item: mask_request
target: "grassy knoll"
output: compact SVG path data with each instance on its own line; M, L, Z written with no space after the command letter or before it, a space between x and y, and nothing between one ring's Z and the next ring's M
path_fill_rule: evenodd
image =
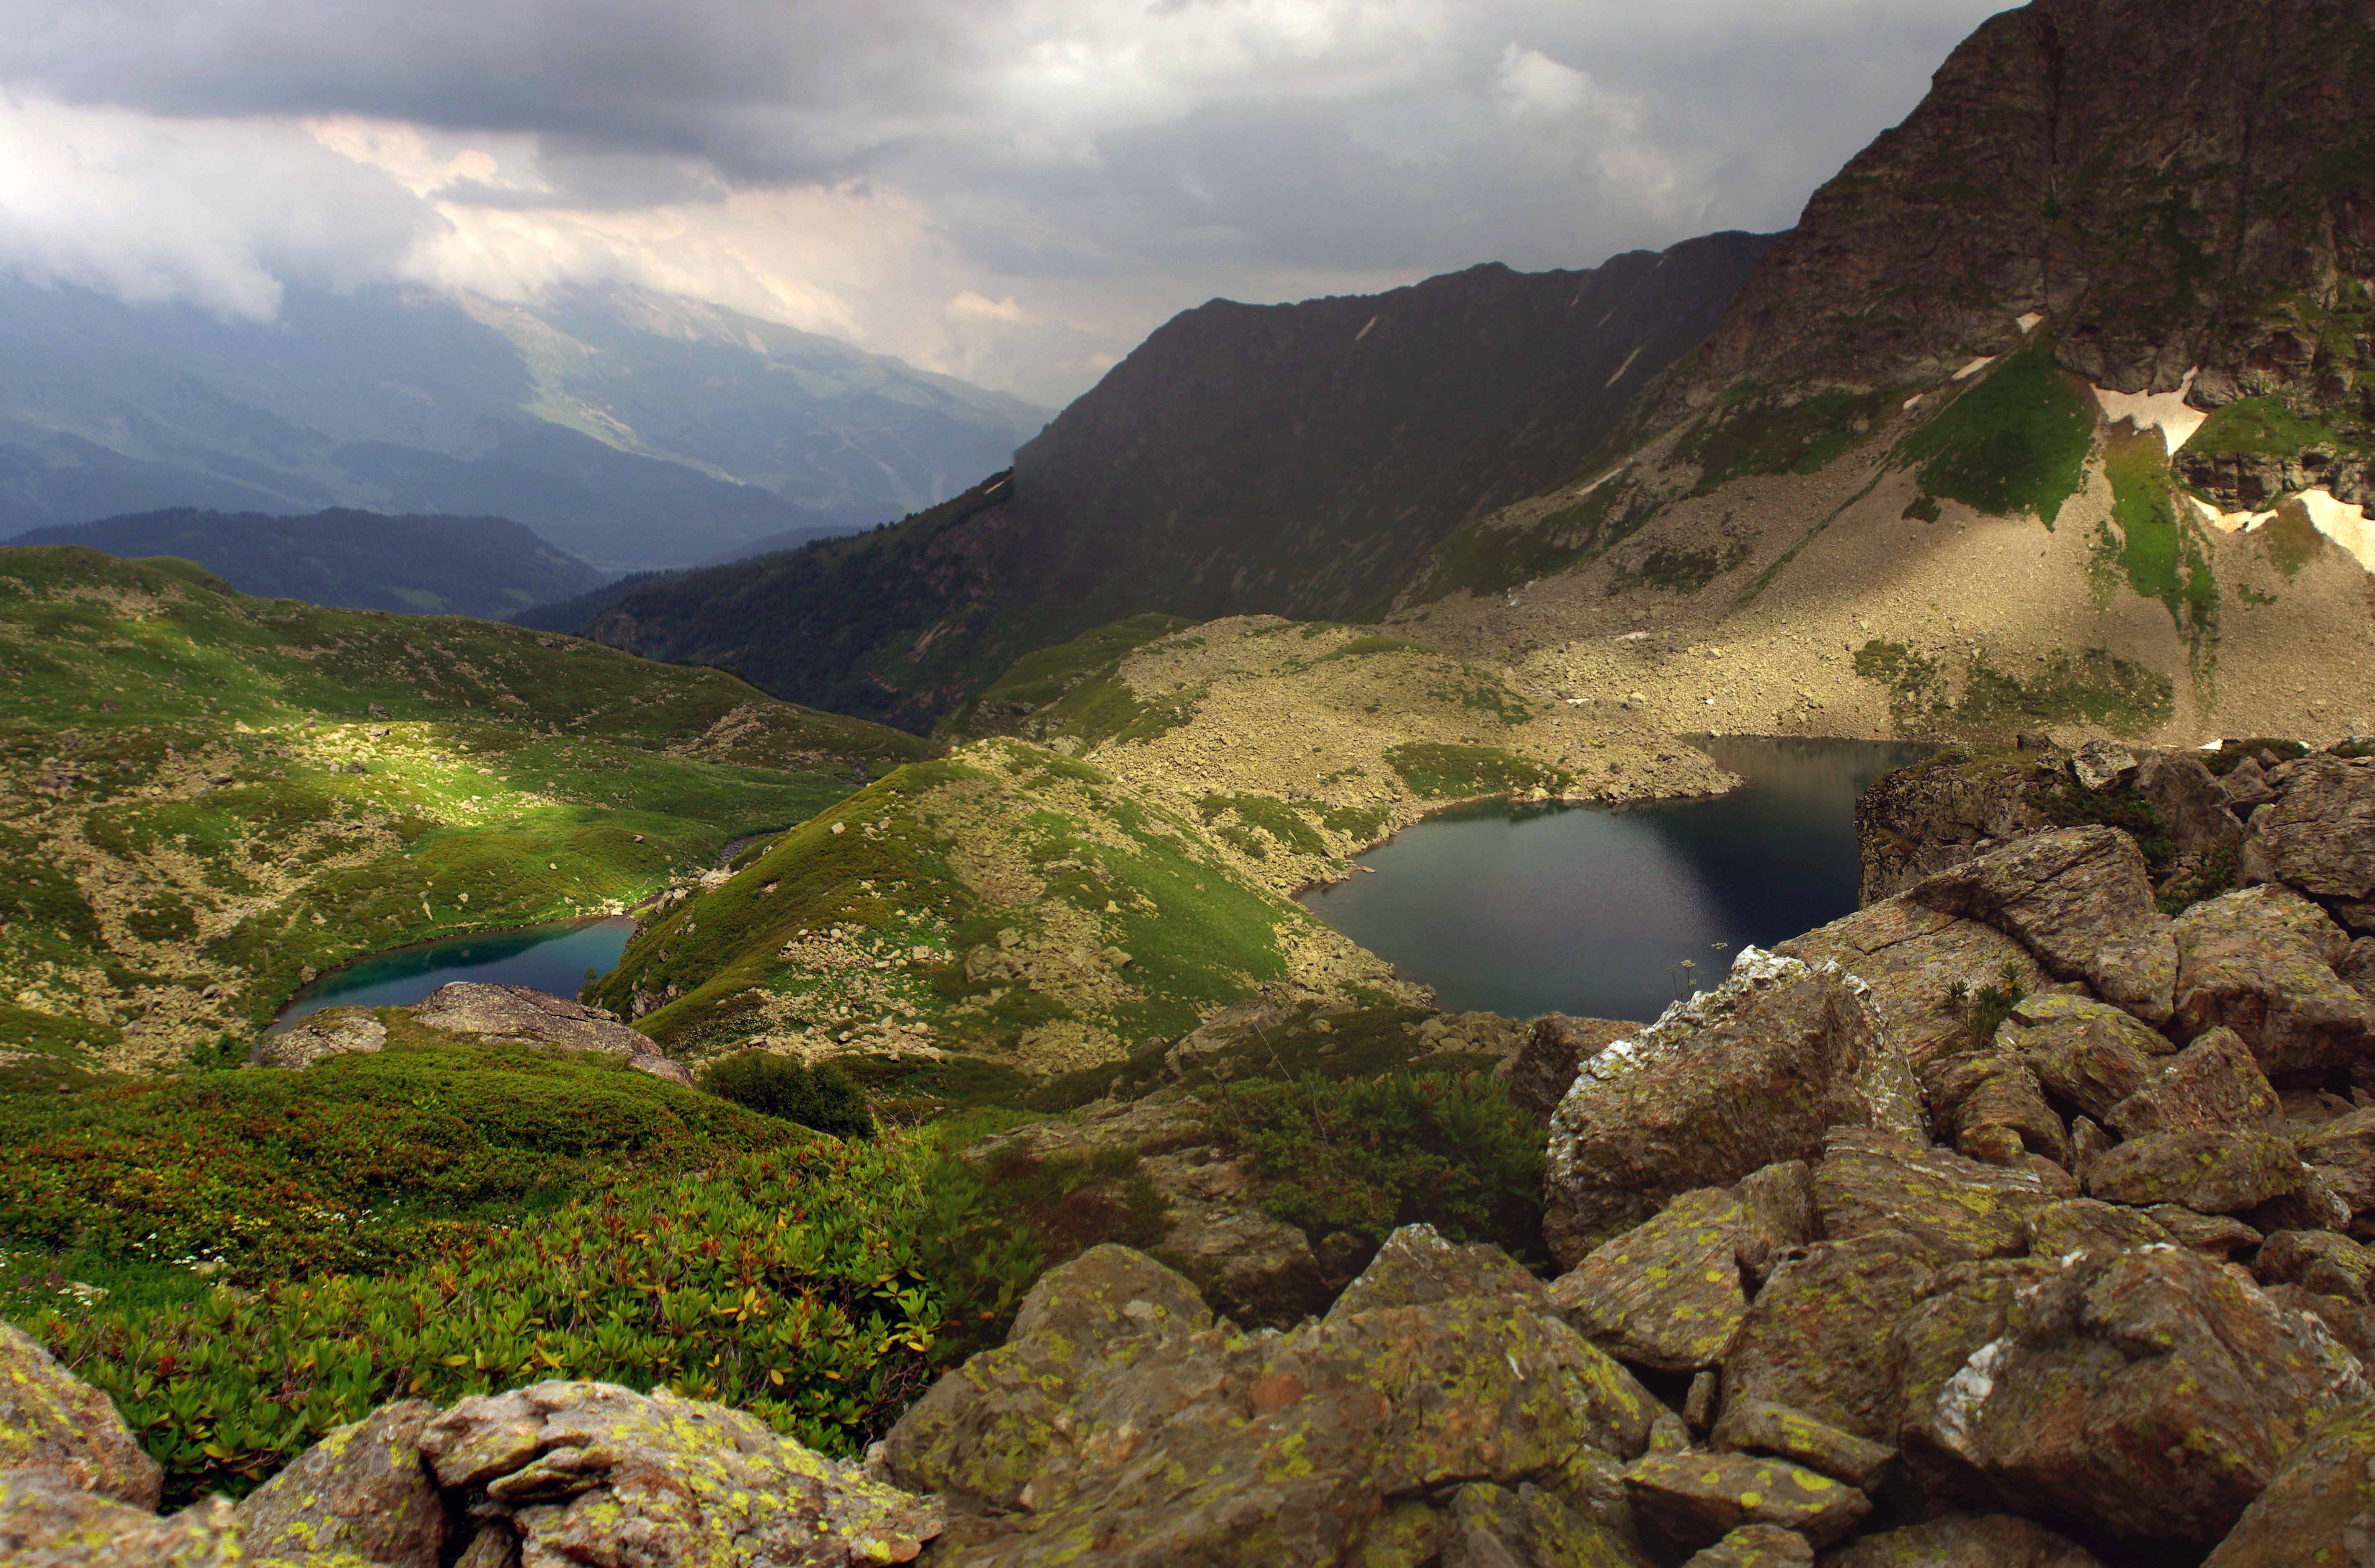
M2074 380L2057 367L2042 334L1994 366L1900 444L1899 460L1918 467L1922 489L1930 497L1957 501L1993 515L2013 516L2034 513L2050 526L2063 502L2081 489L2094 434L2095 412Z
M763 1038L833 1054L906 1055L927 1086L950 1075L939 1053L962 1054L972 1089L1120 1059L1129 1046L1191 1029L1201 1013L1267 983L1315 980L1330 963L1355 978L1384 967L1234 866L1198 814L1162 803L1095 767L1013 740L995 739L893 772L738 861L732 879L678 902L647 923L595 995L689 1061Z
M875 772L930 749L911 736L778 703L719 671L660 666L593 645L487 622L349 612L238 595L183 561L129 562L72 548L0 550L0 1071L77 1061L143 1071L175 1067L224 1031L245 1033L307 974L361 953L468 929L505 927L626 907L714 855L729 836L800 820Z

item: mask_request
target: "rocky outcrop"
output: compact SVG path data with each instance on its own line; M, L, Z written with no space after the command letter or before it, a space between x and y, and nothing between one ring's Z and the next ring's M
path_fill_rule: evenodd
M210 1498L167 1518L82 1488L65 1472L52 1468L0 1468L0 1562L13 1568L140 1568L158 1563L175 1568L228 1568L242 1562L232 1505L219 1498ZM337 1568L372 1568L367 1564L339 1564Z
M1886 1047L1865 987L1833 963L1819 966L1743 949L1724 985L1676 1005L1639 1036L1609 1046L1584 1064L1553 1116L1546 1179L1545 1237L1554 1256L1574 1265L1601 1242L1649 1218L1678 1193L1743 1177L1771 1163L1818 1156L1826 1129L1843 1124L1920 1132L1920 1113L1905 1062Z
M408 1400L383 1407L362 1421L336 1430L241 1503L236 1512L240 1546L251 1559L305 1562L309 1553L334 1554L372 1568L408 1568L439 1562L449 1535L445 1503L419 1447L423 1431L440 1413L425 1401Z
M253 1066L289 1069L303 1069L331 1056L377 1052L383 1048L388 1034L385 1026L363 1008L338 1008L314 1013L283 1032L261 1036L248 1057Z
M1549 1014L1534 1020L1518 1050L1505 1060L1495 1073L1507 1099L1547 1124L1582 1064L1618 1041L1639 1031L1639 1024Z
M108 1398L67 1373L43 1347L12 1326L0 1321L0 1472L22 1468L53 1470L76 1489L144 1509L155 1508L161 1490L160 1468L141 1449Z
M692 1080L689 1070L667 1056L652 1038L620 1022L612 1013L525 986L457 982L445 985L408 1011L414 1020L444 1032L538 1048L624 1056L630 1067L688 1087Z
M2375 1053L2375 1004L2341 978L2334 966L2349 953L2350 938L2318 906L2286 886L2256 886L2203 902L2184 912L2172 927L2180 956L2175 1032L2185 1038L2215 1026L2232 1030L2248 1044L2269 1078L2280 1084L2324 1082Z

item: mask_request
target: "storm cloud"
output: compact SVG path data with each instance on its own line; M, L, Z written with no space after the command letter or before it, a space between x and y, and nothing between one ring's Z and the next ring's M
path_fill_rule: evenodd
M1168 314L1217 294L1258 301L1384 288L1487 259L1529 268L1577 265L1719 228L1784 228L1817 183L1916 101L1943 54L1997 5L1982 0L0 0L0 267L147 299L184 296L233 314L269 315L276 280L422 282L516 297L560 281L610 277L716 300L1052 402L1074 394Z

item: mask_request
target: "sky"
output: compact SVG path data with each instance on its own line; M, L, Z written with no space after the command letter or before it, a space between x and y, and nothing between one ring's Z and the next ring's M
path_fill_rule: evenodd
M1259 302L1378 290L1489 260L1529 270L1577 266L1720 229L1786 229L1815 186L1916 103L1943 56L2001 0L0 0L0 272L268 323L287 286L408 286L527 300L559 284L620 281L714 301L1054 406L1078 395L1165 318L1216 296Z

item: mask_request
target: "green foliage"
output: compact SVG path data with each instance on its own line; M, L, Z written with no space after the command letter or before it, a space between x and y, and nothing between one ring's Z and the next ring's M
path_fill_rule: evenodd
M1424 653L1418 645L1400 638L1377 634L1363 634L1354 637L1311 662L1315 666L1340 660L1399 652Z
M1673 593L1693 594L1746 560L1750 549L1743 541L1729 540L1719 547L1698 549L1667 546L1650 551L1637 568L1612 572L1605 590L1611 595L1643 586Z
M1176 633L1193 624L1176 616L1146 613L1098 627L1074 639L1026 654L939 726L945 732L975 736L1010 732L1022 713L1042 709L1086 682L1111 677L1124 654Z
M1892 721L1900 728L1916 730L1950 722L1967 732L1988 733L2083 719L2123 734L2141 733L2165 723L2173 709L2174 685L2168 677L2098 648L2074 655L2057 652L2026 679L1996 668L1980 654L1966 660L1960 700L1951 700L1946 661L1889 640L1873 639L1852 656L1856 674L1888 690Z
M2050 790L2033 797L2033 802L2056 827L2099 825L2112 827L2129 834L2135 841L2149 868L2166 867L2174 851L2165 825L2150 802L2129 787L2099 791L2087 789L2066 778Z
M1245 1154L1249 1169L1266 1184L1266 1209L1317 1236L1345 1230L1379 1243L1398 1225L1427 1221L1454 1240L1494 1242L1523 1259L1541 1260L1541 1188L1543 1154L1539 1126L1502 1097L1488 1072L1393 1073L1383 1078L1346 1079L1310 1078L1233 1083L1218 1091L1214 1126Z
M1197 803L1198 816L1209 825L1224 813L1235 817L1248 829L1258 829L1277 843L1298 854L1323 856L1328 854L1326 843L1299 808L1269 796L1234 794L1203 796ZM1224 826L1220 831L1227 837L1231 831Z
M2050 526L2063 502L2083 487L2085 464L2092 446L2095 417L2088 400L2056 365L2042 334L2004 360L1905 440L1898 451L1899 461L1919 466L1920 483L1927 496L1957 501L1999 517L2035 513Z
M1562 572L1592 559L1637 530L1657 509L1656 498L1640 494L1631 481L1613 477L1596 483L1583 498L1527 524L1487 518L1465 524L1439 547L1429 576L1412 597L1414 604L1432 603L1461 589L1482 595L1505 591L1539 578Z
M1997 1031L2027 995L2020 983L2021 973L2017 962L2005 961L1999 980L1983 986L1974 995L1960 978L1948 984L1945 998L1949 1009L1962 1015L1971 1046L1980 1051L1991 1047Z
M323 1268L372 1272L404 1266L523 1208L638 1173L694 1168L745 1150L791 1146L806 1137L785 1125L650 1078L612 1060L474 1045L405 1045L393 1039L385 1051L332 1057L301 1072L253 1069L113 1085L77 1094L0 1097L0 1236L56 1254L83 1248L133 1263L221 1267L227 1279L247 1285Z
M2217 631L2218 589L2198 525L2179 518L2158 434L2114 440L2107 450L2106 467L2114 493L2113 520L2102 525L2097 547L2105 560L2115 559L2130 588L2143 597L2158 599L2198 654Z
M402 1274L272 1279L242 1292L218 1289L195 1303L33 1312L20 1321L77 1375L108 1394L165 1473L168 1507L213 1490L242 1494L332 1429L391 1399L415 1396L440 1403L552 1376L598 1379L739 1406L811 1447L851 1457L884 1431L931 1380L941 1326L953 1303L932 1270L943 1213L939 1149L921 1134L892 1134L870 1143L810 1143L610 1188L570 1202L518 1229L459 1228Z
M2337 449L2340 443L2334 431L2321 423L2298 416L2275 395L2243 397L2214 410L2186 444L2189 456L2266 456L2291 457L2311 448Z
M1528 793L1539 789L1554 794L1565 790L1573 779L1568 771L1524 758L1499 749L1452 744L1414 742L1397 745L1387 753L1387 760L1414 793L1429 799L1456 799L1495 795Z
M842 1138L873 1137L876 1126L863 1093L847 1076L829 1061L812 1067L798 1059L763 1051L745 1051L716 1059L703 1068L698 1079L702 1090L751 1111Z
M1937 523L1943 514L1938 499L1926 494L1916 495L1902 512L1901 517L1906 520L1917 520L1927 523Z
M1873 432L1902 395L1885 388L1865 394L1828 390L1786 403L1780 395L1753 388L1713 407L1675 443L1674 455L1701 468L1696 493L1704 494L1734 478L1753 475L1814 474Z

